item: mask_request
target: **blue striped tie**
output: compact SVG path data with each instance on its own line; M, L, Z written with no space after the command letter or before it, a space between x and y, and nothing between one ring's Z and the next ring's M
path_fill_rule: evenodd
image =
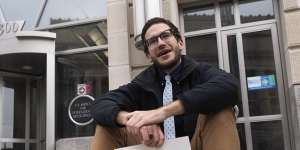
M174 116L172 116L164 120L164 130L165 138L166 140L170 139L174 139L175 137L175 129ZM165 78L166 82L165 87L163 93L163 104L164 106L169 104L172 103L173 99L172 88L172 84L171 82L170 75L166 75Z

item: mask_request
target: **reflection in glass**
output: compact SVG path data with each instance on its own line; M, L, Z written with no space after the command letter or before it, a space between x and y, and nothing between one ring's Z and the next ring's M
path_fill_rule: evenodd
M183 11L184 25L185 32L193 31L198 30L213 28L215 28L215 10L213 6L200 6L202 7L184 9Z
M25 22L23 29L30 30L28 29L33 29L35 25L35 22L38 16L39 9L41 5L42 0L0 0L0 7L3 12L6 21L13 21L20 20L24 20Z
M48 1L41 19L39 26L49 25L66 22L74 21L82 19L86 19L90 18L101 17L106 18L107 15L106 10L107 12L106 5L106 0L83 0L85 1L77 0L64 0L63 2L60 0L50 0L52 1Z
M190 37L186 38L186 41L187 55L193 58L197 61L201 62L205 62L213 65L217 67L219 66L218 63L218 54L217 43L216 34L210 34L206 35L203 35L194 37Z
M29 148L31 150L37 150L37 144L35 143L30 143Z
M227 37L228 49L229 59L230 67L230 71L234 76L240 80L240 75L238 57L237 44L236 39L236 35L230 35L228 36ZM238 99L239 99L238 101L239 113L238 117L243 116L242 98L241 93L241 88L239 88Z
M221 22L222 26L234 25L235 24L234 17L234 10L233 3L231 0L230 2L226 2L220 3L220 8Z
M247 147L246 144L246 137L244 124L237 124L238 134L239 134L240 144L241 150L247 150L246 147Z
M0 146L1 150L25 150L25 143L10 143L2 142L4 143L0 142Z
M1 133L0 138L25 138L25 124L26 98L25 100L26 94L26 82L25 80L21 78L9 77L4 76L2 79L3 81L2 93L2 97L0 97L0 115L2 115L2 120L0 120Z
M10 54L0 55L0 70L3 71L12 72L17 73L34 75L39 76L44 75L44 74L46 71L46 67L44 67L46 64L46 54L38 53L13 53L15 54Z
M102 45L107 44L107 25L106 21L101 21L103 22L94 23L85 25L75 26L50 30L51 32L55 32L57 36L56 37L56 50L58 51L71 49L87 47Z
M240 17L241 23L245 23L259 21L271 19L273 19L275 18L274 13L272 0L241 0L239 5Z
M252 136L253 144L253 150L282 150L284 149L284 145L283 141L284 141L283 137L283 133L282 128L281 121L272 121L270 122L259 122L251 123Z
M263 115L280 114L279 102L276 81L276 71L274 59L271 31L267 30L263 31L242 34L244 54L246 73L248 87L248 97L250 113L251 116ZM253 85L259 87L255 89L249 88ZM275 77L270 79L265 80L266 77ZM266 85L275 85L273 86L264 86Z
M92 136L94 133L95 124L94 123L84 126L78 126L72 122L68 115L68 108L69 104L77 95L77 88L78 84L85 84L89 86L91 90L87 94L95 98L100 96L108 91L108 74L107 61L108 63L106 52L100 52L96 52L70 55L66 56L61 56L57 57L57 65L56 69L57 74L56 87L56 135L58 139L62 138L77 137L88 136Z
M37 138L37 128L38 124L37 111L40 106L38 104L39 98L37 86L37 81L33 80L32 80L30 84L30 138Z

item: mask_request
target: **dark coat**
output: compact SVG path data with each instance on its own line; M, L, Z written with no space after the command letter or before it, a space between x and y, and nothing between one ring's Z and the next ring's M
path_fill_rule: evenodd
M181 100L185 110L184 119L184 130L187 135L191 136L194 132L198 114L202 113L206 114L216 112L224 108L235 105L237 101L239 82L234 76L207 64L198 63L182 55L183 63L183 67L181 71L182 74L176 84L182 87L182 92L176 96L180 100ZM111 91L100 98L96 99L91 111L96 122L104 126L115 127L121 127L116 122L117 113L121 110L129 111L140 110L150 110L162 106L162 87L158 71L157 70L154 65L152 65L140 74L128 84Z

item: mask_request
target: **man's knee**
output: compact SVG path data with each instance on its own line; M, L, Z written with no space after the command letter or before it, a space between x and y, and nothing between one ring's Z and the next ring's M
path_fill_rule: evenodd
M199 114L198 119L197 126L193 143L195 148L194 149L200 150L221 149L219 148L226 150L239 150L239 139L233 110L231 108L227 108L219 112L207 115Z
M111 128L102 126L97 124L95 128L95 133L93 138L91 142L91 150L108 150L113 149L117 147L120 147L120 145L124 144L124 137L121 130L123 129L119 128L115 129Z

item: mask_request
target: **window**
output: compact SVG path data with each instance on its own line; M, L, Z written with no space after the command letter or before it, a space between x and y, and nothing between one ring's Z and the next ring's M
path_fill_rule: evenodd
M85 93L95 98L100 96L108 91L108 76L107 59L107 55L106 51L99 51L95 52L91 52L79 54L75 54L62 56L57 56L56 61L56 125L56 138L65 138L87 136L92 136L94 133L95 123L90 124L82 126L75 124L70 118L68 114L68 108L71 102L78 94L78 84L84 84L90 87L89 92Z
M215 66L218 67L218 56L217 41L216 34L207 34L209 35L204 35L193 37L186 38L186 44L187 50L188 48L187 55L188 55L198 61L206 62Z
M259 21L271 19L274 19L275 17L274 15L273 4L272 0L243 0L239 2L239 6L240 16L241 23L245 23Z
M52 0L48 1L41 19L39 26L51 25L54 24L66 22L74 21L82 19L94 18L97 17L106 18L107 14L106 13L106 0L63 0L65 1L57 0Z
M190 8L184 9L184 14L183 12L184 18L184 24L185 30L186 32L190 31L206 29L213 28L215 28L215 10L213 6L211 5L207 5L209 6L203 6L194 8Z
M88 24L84 25L80 25L62 28L54 29L49 30L52 32L54 32L57 34L56 43L56 51L68 50L71 49L96 46L102 45L106 45L107 43L107 25L106 21L100 21L102 22Z

